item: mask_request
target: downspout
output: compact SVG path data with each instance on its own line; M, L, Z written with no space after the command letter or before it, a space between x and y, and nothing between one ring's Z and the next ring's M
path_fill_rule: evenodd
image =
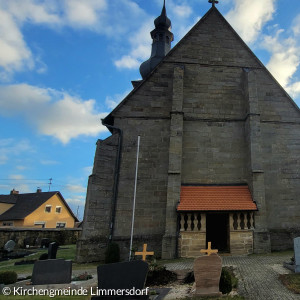
M122 147L123 133L121 129L108 124L104 124L104 119L102 119L102 125L106 126L109 129L113 129L111 130L116 131L119 133L118 144L116 161L115 162L114 177L113 192L111 204L111 213L110 226L110 230L108 239L108 243L109 245L112 241L114 232L115 219L116 213L116 208L118 192L119 174L120 172L121 154Z

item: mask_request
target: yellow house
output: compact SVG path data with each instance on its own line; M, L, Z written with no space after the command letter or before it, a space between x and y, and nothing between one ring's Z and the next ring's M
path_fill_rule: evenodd
M19 194L18 192L13 190L10 195L0 195L0 226L36 228L73 228L75 224L78 220L64 199L60 192L56 191L50 192L42 192L39 188L36 193Z

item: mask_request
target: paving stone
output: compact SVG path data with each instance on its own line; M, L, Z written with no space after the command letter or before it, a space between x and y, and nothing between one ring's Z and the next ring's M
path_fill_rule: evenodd
M235 268L235 272L239 280L238 287L238 293L243 296L248 300L293 300L300 299L300 295L294 294L283 286L279 280L279 274L290 274L290 271L282 267L283 261L289 261L290 255L254 255L250 256L222 256L223 266L232 266ZM187 272L191 271L193 267L193 261L182 261L182 262L166 264L167 269L172 271L177 270L187 270Z

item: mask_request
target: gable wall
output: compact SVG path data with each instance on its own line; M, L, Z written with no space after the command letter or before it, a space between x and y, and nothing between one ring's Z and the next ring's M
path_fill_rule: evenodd
M60 198L57 194L55 194L48 200L24 219L24 223L23 226L28 227L35 227L34 223L37 222L42 222L42 221L46 222L45 227L46 228L56 228L56 224L57 222L61 222L66 223L66 227L71 228L75 227L74 226L74 219L71 215L66 207ZM46 205L51 205L51 212L46 214L45 209ZM61 213L56 213L56 206L61 206L62 208Z
M13 206L14 206L14 204L4 203L0 203L0 215L4 213L6 211Z

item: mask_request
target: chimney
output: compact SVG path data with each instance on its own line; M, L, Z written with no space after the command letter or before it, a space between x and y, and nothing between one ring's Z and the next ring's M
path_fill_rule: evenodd
M42 189L41 188L37 188L36 194L37 193L41 193L42 191Z
M10 195L14 195L19 194L19 191L16 191L14 188L12 191L11 189Z

